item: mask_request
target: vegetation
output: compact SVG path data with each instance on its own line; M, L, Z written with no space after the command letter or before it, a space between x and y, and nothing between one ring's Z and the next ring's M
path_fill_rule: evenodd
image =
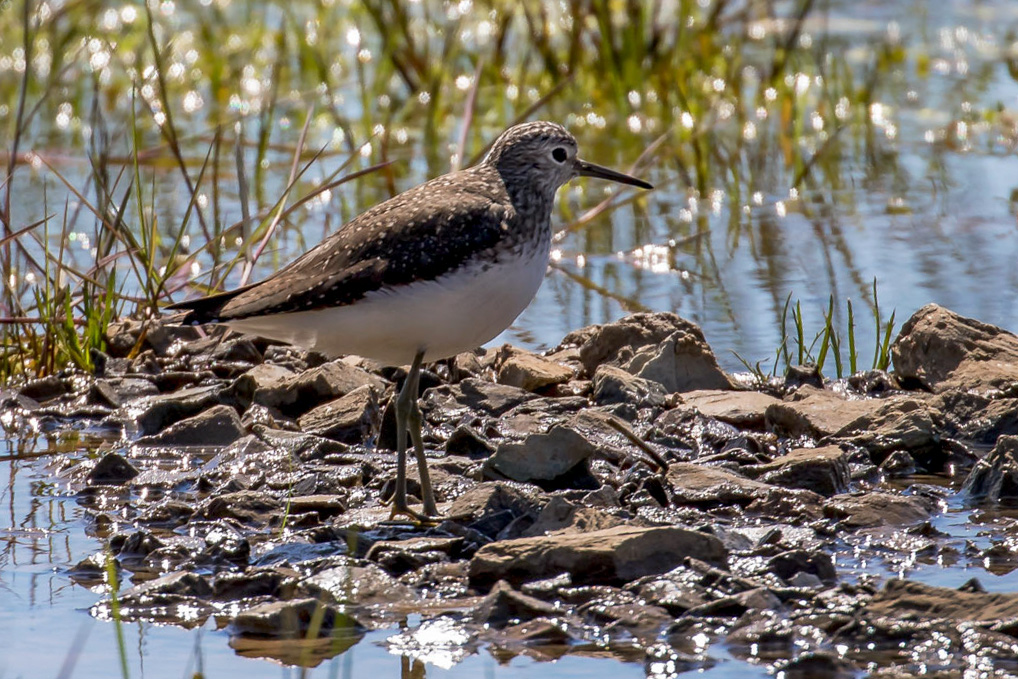
M910 55L895 34L880 35L860 57L846 38L816 30L830 3L796 0L789 15L775 15L771 3L678 0L674 16L660 3L577 0L554 4L481 0L456 3L404 3L387 0L269 3L151 1L145 4L13 0L0 13L0 139L6 139L0 190L0 381L29 378L72 366L88 370L111 321L122 315L151 318L165 301L190 289L213 290L259 277L363 209L422 179L477 160L499 129L537 114L566 122L589 155L607 161L629 159L660 188L652 197L615 193L587 213L579 213L578 189L563 196L558 244L569 251L608 255L618 250L604 214L623 211L629 232L622 242L660 248L668 267L715 283L722 309L730 305L707 234L721 227L729 246L766 250L767 214L795 212L816 225L834 208L862 158L893 180L901 172L895 161L893 117L876 97L897 96L894 78ZM570 272L585 287L634 308L640 301ZM818 362L839 345L829 332L819 345ZM769 284L777 311L786 293L775 276ZM997 124L990 109L966 113Z

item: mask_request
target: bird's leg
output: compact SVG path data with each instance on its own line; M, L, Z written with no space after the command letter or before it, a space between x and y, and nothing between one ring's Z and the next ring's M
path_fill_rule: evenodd
M431 516L437 516L438 512L435 500L423 444L422 425L423 420L418 401L419 395L420 363L423 358L423 351L416 356L407 380L412 381L411 390L412 397L410 408L407 414L407 427L413 444L418 466L419 476L422 493L423 509L425 514Z
M396 486L392 501L391 519L399 515L405 515L423 523L428 521L428 517L411 509L407 500L406 467L406 450L408 426L411 411L416 409L417 385L420 366L423 356L423 352L419 352L415 357L403 386L398 395L395 402L395 407L397 434L397 467ZM430 493L430 482L428 488Z

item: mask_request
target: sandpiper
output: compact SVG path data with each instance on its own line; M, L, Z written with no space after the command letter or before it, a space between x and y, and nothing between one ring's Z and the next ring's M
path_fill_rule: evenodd
M355 354L389 365L411 366L395 402L397 426L397 473L391 516L404 515L422 522L438 514L426 462L417 397L421 363L450 357L488 342L509 326L533 299L547 270L551 240L551 215L556 189L577 176L595 177L649 189L648 182L578 159L576 139L556 123L538 121L516 125L502 132L480 164L441 176L386 200L363 213L284 268L260 282L227 292L175 304L168 308L189 310L183 323L213 323L332 355ZM421 479L423 515L409 507L406 489L406 433L410 433Z

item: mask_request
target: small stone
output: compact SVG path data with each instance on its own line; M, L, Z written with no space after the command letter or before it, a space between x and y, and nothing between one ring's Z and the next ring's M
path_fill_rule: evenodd
M876 491L868 491L864 493L845 495L837 495L828 499L824 506L825 512L833 517L841 520L841 525L849 529L854 529L881 526L895 526L910 525L930 518L931 502L917 496L906 496Z
M961 492L973 500L992 502L1008 501L1018 499L1018 436L1001 436L992 450L972 468L962 487Z
M318 621L318 638L330 637L334 629L343 631L349 634L362 633L363 629L354 618L342 612L334 606L312 599L296 599L288 601L275 601L255 606L236 615L230 622L229 629L232 634L257 637L274 637L306 639L313 619Z
M139 470L120 454L111 452L103 456L89 473L86 478L87 483L94 485L121 485L131 480L139 474Z
M915 474L917 470L915 459L908 453L904 451L899 450L891 453L879 466L880 471L885 475L892 478L897 478L906 477Z
M372 386L379 394L384 391L387 383L382 378L350 365L342 360L335 360L297 374L274 381L255 388L253 394L254 402L277 410L291 417L296 417L308 412L320 404L346 395L363 386ZM238 381L246 380L246 376L241 376Z
M833 583L837 578L837 573L832 560L826 553L809 553L803 550L790 550L772 557L767 563L768 570L777 575L787 582L797 573L807 573L815 576L825 583Z
M769 484L812 491L822 495L830 496L848 491L851 476L846 454L837 446L826 446L819 448L802 448L793 450L767 464L756 467L754 472L759 480Z
M593 377L593 401L599 405L605 405L621 403L633 404L638 407L660 407L665 404L667 397L667 392L662 384L636 376L618 367L609 365L599 365Z
M573 376L573 370L555 362L532 353L506 345L499 350L495 363L498 383L520 388L530 392L536 392L548 387L568 382Z
M694 407L703 415L742 428L762 428L765 424L765 419L767 408L781 401L770 395L754 391L715 390L698 390L682 394L683 404Z
M506 442L499 444L494 455L484 462L484 469L487 476L494 474L496 478L505 478L517 481L552 482L587 461L597 449L581 434L571 427L554 425L546 433L530 434L522 443Z

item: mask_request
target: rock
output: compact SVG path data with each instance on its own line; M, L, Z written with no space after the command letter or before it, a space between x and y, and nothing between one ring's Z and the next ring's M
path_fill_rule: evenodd
M472 613L472 617L476 622L486 624L496 628L503 627L511 621L517 622L529 620L541 616L556 617L562 614L560 608L552 604L514 590L511 585L503 580L499 580L479 603Z
M793 450L767 464L754 467L753 473L758 474L757 479L765 483L812 491L821 495L828 496L849 491L850 473L847 457L838 446L826 446L819 448L802 448Z
M916 473L917 470L915 460L910 454L904 451L895 451L888 456L879 466L880 471L885 475L892 478L900 478L910 476Z
M501 384L512 386L531 392L535 392L551 386L565 383L573 377L573 369L529 352L506 345L499 349L495 362L497 381Z
M831 391L817 388L807 385L800 388L785 400L768 406L765 413L768 427L790 437L806 436L816 438L833 435L842 430L855 421L878 410L883 403L875 400L849 400Z
M154 434L175 423L194 416L218 405L228 405L239 411L246 410L251 401L251 393L244 390L244 385L237 383L230 385L212 385L185 388L177 391L144 398L127 404L121 410L120 418L129 421L133 420L137 423L138 433L144 436Z
M20 395L34 400L38 402L45 402L72 392L71 387L66 380L56 375L48 375L48 376L31 380L26 383L19 391Z
M213 595L218 599L229 601L235 601L247 599L254 597L271 597L285 599L293 598L296 583L292 575L275 569L263 568L250 568L243 572L224 572L217 575L213 583Z
M763 428L765 419L767 408L782 401L765 393L752 391L712 390L698 390L682 394L683 404L694 407L703 415L743 428Z
M158 395L159 391L155 384L150 379L130 377L96 378L90 389L90 401L104 403L117 409L140 398Z
M1018 499L1018 436L1001 436L992 450L972 468L961 489L962 494L973 500L990 502L1011 501Z
M494 451L495 447L490 440L468 425L461 425L454 430L445 443L445 455L455 455L467 457L473 459L481 459L489 457Z
M471 559L469 571L471 582L482 586L503 579L515 583L551 577L567 571L574 583L627 582L645 575L666 572L679 565L688 555L713 563L724 563L728 552L715 536L676 527L645 528L630 526L619 526L603 530L577 534L559 533L548 536L504 540L485 545Z
M581 507L573 504L559 495L551 499L541 511L533 525L523 531L522 537L529 537L538 536L570 528L574 532L589 532L613 527L624 523L623 519L592 507Z
M593 377L593 401L599 405L606 405L620 403L626 403L641 407L660 407L664 405L667 397L667 392L662 384L633 375L619 367L608 365L599 365Z
M907 386L910 381L937 393L953 389L972 392L985 396L1018 395L1018 337L1000 328L961 316L935 304L929 304L916 312L903 326L890 350L897 379Z
M532 488L505 482L486 482L477 485L462 494L454 500L448 512L449 519L475 521L487 515L508 512L515 516L519 516L530 513L536 514L541 501Z
M923 400L904 396L897 396L868 402L875 404L876 408L849 423L836 433L837 438L849 439L852 443L867 449L879 461L891 452L898 450L911 451L917 456L928 458L942 458L942 433L944 429L944 419L942 413Z
M282 505L276 498L262 492L245 490L211 497L198 513L204 518L213 519L232 518L244 523L262 525L270 523L274 518L281 516Z
M228 446L247 434L235 408L225 405L217 405L194 416L178 421L156 434L140 437L135 443L141 446Z
M299 583L299 590L306 595L316 598L322 597L331 603L361 605L399 603L409 603L415 601L418 597L412 590L399 582L374 563L358 564L352 560L342 565L326 569L306 578Z
M313 619L318 621L318 638L331 636L334 629L350 634L362 633L363 629L355 619L331 605L312 599L296 599L287 601L275 601L255 606L236 615L230 622L229 629L232 634L259 637L275 637L307 639Z
M734 385L718 365L714 355L698 327L693 325L692 329L677 331L657 346L640 349L623 367L627 371L641 378L658 382L669 392L683 392L706 389L732 389Z
M195 597L206 597L212 594L212 588L206 578L200 575L185 571L177 571L143 583L120 593L121 602L128 605L143 602L152 603L152 600L161 595L179 595Z
M946 421L946 434L977 443L992 446L1001 435L1018 435L1018 399L1006 398L991 399L974 393L950 390L937 395L931 399L930 407L942 413Z
M258 367L237 379L239 383L246 383L254 387L253 402L278 410L291 417L298 417L324 402L330 401L346 395L361 387L371 386L380 394L384 391L387 383L382 378L350 365L342 360L335 360L305 371L258 386L256 381L264 376L260 373L254 377L249 377Z
M808 491L784 489L744 477L724 469L688 463L672 463L669 467L667 477L672 490L672 503L679 505L691 505L712 509L718 506L733 505L744 507L781 500L794 504L802 517L819 517L823 498L819 495Z
M702 333L697 326L672 312L631 314L613 323L589 326L568 334L561 342L559 349L575 346L579 347L579 357L588 376L593 376L598 366L604 363L621 365L628 361L636 351L649 346L656 347L677 331L682 331L702 337Z
M397 577L410 571L419 569L428 564L450 561L460 557L465 540L461 537L447 538L423 537L404 540L380 541L373 544L367 553L366 559L377 563L388 572Z
M370 437L380 425L381 414L376 389L370 385L364 385L339 398L314 408L298 419L299 426L306 432L327 438L350 444L361 443Z
M129 481L139 475L139 470L122 456L116 453L110 452L103 456L96 464L86 477L86 482L91 485L120 485Z
M475 413L498 417L527 400L534 398L533 394L517 387L493 383L475 378L467 378L454 385L445 385L430 389L423 396L421 406L430 421L457 421L466 415Z
M938 587L908 580L890 579L884 589L875 595L860 612L865 617L884 616L903 620L926 619L943 619L974 622L989 626L1004 620L1018 618L1018 594L1008 593L990 593Z
M931 502L916 496L903 496L886 492L868 491L864 493L845 495L838 495L828 499L825 505L825 512L834 518L841 519L841 525L849 529L865 528L880 526L899 526L913 524L930 518Z
M792 365L787 368L784 378L784 389L787 391L792 391L806 385L819 389L823 389L824 385L823 377L820 371L815 364L806 364L802 365Z
M547 433L530 434L523 442L501 442L495 452L484 464L485 477L508 479L523 482L553 482L580 465L584 465L596 449L584 436L571 427L556 425L550 428Z
M835 582L837 578L837 572L831 557L823 553L810 553L803 550L790 550L777 555L768 560L767 565L768 570L789 582L796 574L805 573L815 576L825 583L830 584Z
M330 494L313 494L293 497L289 499L289 511L293 514L302 514L312 512L316 513L320 519L328 519L345 513L346 509L345 500L342 495Z

